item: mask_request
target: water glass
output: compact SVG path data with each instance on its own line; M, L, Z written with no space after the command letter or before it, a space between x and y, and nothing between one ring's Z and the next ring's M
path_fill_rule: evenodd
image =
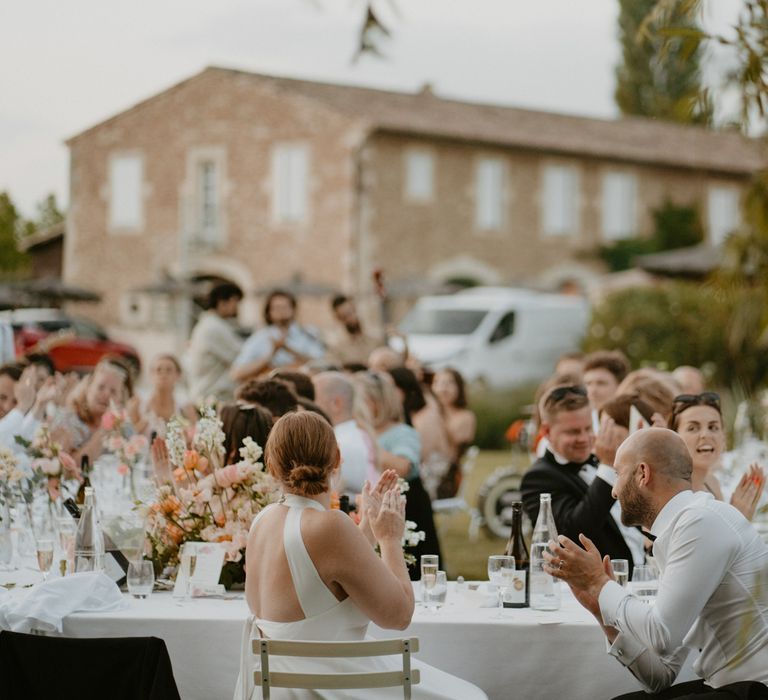
M447 597L447 581L446 572L442 571L437 571L435 575L434 585L429 588L425 588L423 592L425 605L430 612L436 613L440 607L444 605Z
M0 529L0 570L7 570L11 568L11 563L13 559L13 542L11 529Z
M617 582L624 588L626 588L628 583L629 569L629 562L625 559L611 559L611 565Z
M153 563L150 561L130 561L128 568L127 575L127 584L129 593L136 598L143 599L148 597L152 592L155 581Z
M658 573L655 567L649 566L638 566L633 569L632 584L632 592L639 598L648 602L652 602L655 600L659 586Z

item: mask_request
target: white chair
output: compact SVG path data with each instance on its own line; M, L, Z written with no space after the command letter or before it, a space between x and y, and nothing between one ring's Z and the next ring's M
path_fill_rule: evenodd
M449 516L461 512L468 513L470 517L469 530L469 537L471 541L476 541L482 521L479 511L475 508L470 509L465 499L465 495L469 479L480 451L477 446L471 446L467 450L462 461L461 469L462 477L458 492L454 497L432 500L432 509L434 514Z
M378 688L402 686L405 700L411 699L411 686L420 683L420 671L411 667L411 654L419 652L418 638L401 639L349 642L287 641L268 639L255 639L252 643L253 654L260 654L261 669L254 673L255 685L261 685L263 699L269 700L271 688L312 689L328 690ZM402 670L359 673L304 673L270 672L269 656L283 656L313 658L349 658L397 655L402 655Z

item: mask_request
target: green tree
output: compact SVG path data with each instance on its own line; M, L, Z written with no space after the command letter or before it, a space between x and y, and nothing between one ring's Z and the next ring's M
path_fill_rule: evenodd
M675 2L661 24L656 19L644 24L659 0L620 0L619 26L622 49L622 62L616 69L617 84L614 97L623 114L650 117L676 122L710 124L712 117L712 107L708 99L701 93L700 70L701 49L680 37L672 38L660 33L662 28L671 24L684 29L697 30L696 19L685 11L685 3Z
M65 217L63 212L60 210L54 193L50 193L47 197L37 204L35 224L37 228L42 229L48 228L63 221Z
M0 274L4 277L13 277L24 269L27 264L27 256L19 250L17 245L24 223L22 218L8 193L4 191L0 193Z

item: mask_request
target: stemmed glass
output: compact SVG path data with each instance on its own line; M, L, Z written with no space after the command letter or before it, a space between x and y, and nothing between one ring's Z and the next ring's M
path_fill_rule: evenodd
M54 543L52 539L38 539L36 542L36 551L38 566L43 575L44 581L47 581L48 575L52 566L54 554Z
M515 568L515 562L514 557L505 555L491 555L488 559L488 575L490 583L497 588L498 594L498 611L496 617L501 618L502 616L504 591L506 587L513 585Z

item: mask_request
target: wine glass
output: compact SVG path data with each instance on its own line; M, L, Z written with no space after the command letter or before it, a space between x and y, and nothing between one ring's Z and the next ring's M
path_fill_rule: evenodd
M38 566L43 575L44 582L45 580L46 582L53 562L54 550L54 543L52 539L38 539L36 542L36 551Z
M611 566L617 582L624 588L626 588L628 583L629 569L629 562L625 559L611 559Z
M503 601L504 589L508 586L513 585L514 574L515 570L515 562L514 557L506 555L491 555L488 559L488 575L491 585L496 587L498 598L498 610L497 617L501 617L501 612L503 608Z

